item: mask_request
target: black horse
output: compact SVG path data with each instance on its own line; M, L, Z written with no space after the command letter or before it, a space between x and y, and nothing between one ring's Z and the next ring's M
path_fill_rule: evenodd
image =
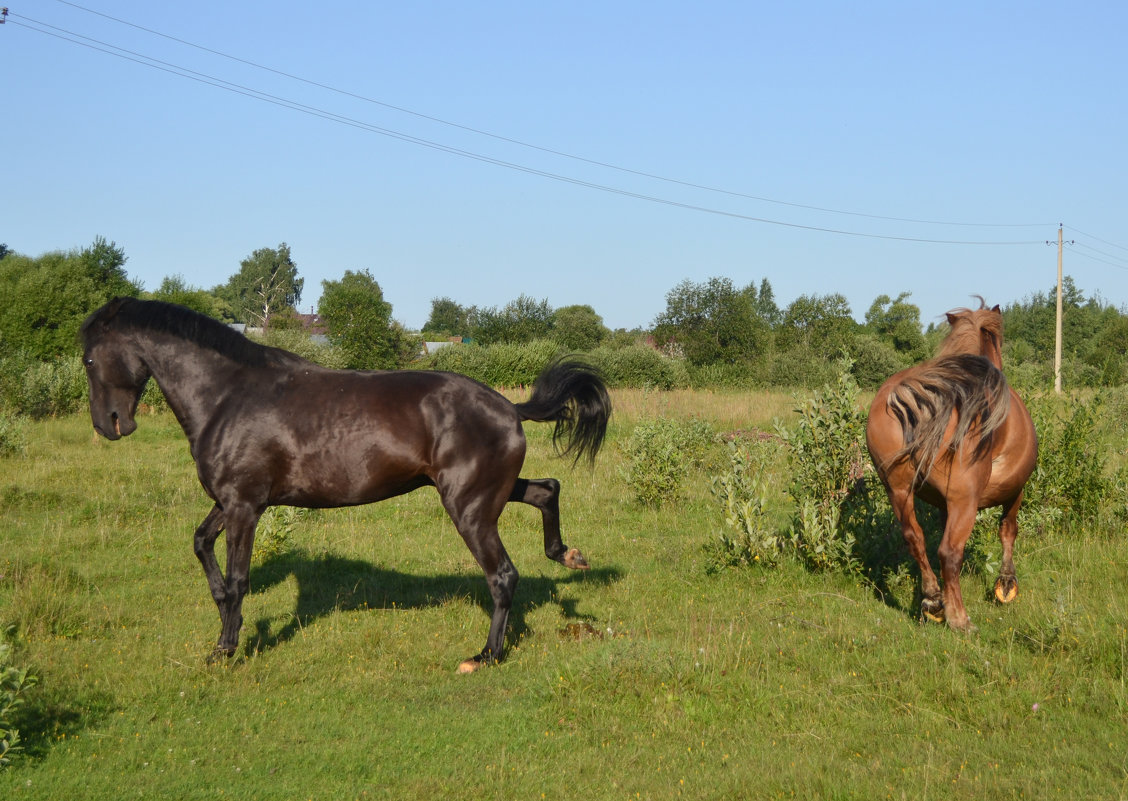
M594 459L603 440L611 411L609 394L597 371L579 362L562 360L545 367L527 402L515 404L485 385L458 374L428 371L351 371L326 369L286 351L257 344L209 317L172 304L119 297L88 316L81 329L94 429L112 441L136 430L135 411L148 378L154 377L186 434L202 486L216 504L195 532L194 547L219 610L222 629L212 658L232 655L237 648L255 528L263 511L272 504L320 508L371 503L431 485L486 576L494 606L488 638L482 652L458 665L461 673L501 660L518 574L499 537L497 522L506 502L528 503L542 511L545 555L573 569L588 569L584 555L562 543L559 521L559 481L519 478L527 447L521 421L555 421L554 443L566 454ZM227 568L225 577L214 555L215 539L226 529Z

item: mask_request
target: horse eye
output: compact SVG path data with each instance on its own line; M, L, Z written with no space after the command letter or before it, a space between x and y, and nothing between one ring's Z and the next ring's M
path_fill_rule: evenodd
M92 366L94 363L93 359L89 358L90 357L86 357L82 360L86 366Z

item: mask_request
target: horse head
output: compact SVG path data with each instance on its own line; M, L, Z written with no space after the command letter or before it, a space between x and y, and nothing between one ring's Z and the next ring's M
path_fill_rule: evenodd
M136 431L135 411L150 375L149 369L131 346L126 335L112 326L113 316L121 305L120 300L115 300L98 310L85 321L81 330L84 348L83 361L88 377L91 416L94 428L107 439L116 440Z
M1003 319L999 305L988 309L984 300L980 298L980 309L959 309L948 312L946 316L951 330L942 344L939 355L972 354L980 355L986 358L998 369L1002 369L1001 358L1001 350L1003 338Z

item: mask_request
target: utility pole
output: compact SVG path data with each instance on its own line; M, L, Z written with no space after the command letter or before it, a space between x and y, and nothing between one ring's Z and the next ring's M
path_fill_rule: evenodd
M1057 270L1056 314L1055 335L1054 387L1055 393L1060 395L1062 391L1061 380L1062 340L1062 267L1063 233L1062 225L1059 224Z
M1063 225L1059 223L1059 229L1057 243L1058 254L1057 263L1056 321L1055 328L1054 386L1055 394L1062 394L1061 377L1063 313L1063 273L1062 269L1063 249ZM1072 239L1067 244L1075 244ZM1048 240L1047 245L1052 244Z

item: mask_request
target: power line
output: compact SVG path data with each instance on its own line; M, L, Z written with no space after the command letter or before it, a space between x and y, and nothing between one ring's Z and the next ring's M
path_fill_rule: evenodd
M1065 226L1065 227L1091 239L1098 241L1106 245L1123 250L1128 251L1128 247L1104 240L1094 235L1085 232L1072 226Z
M1080 251L1074 251L1073 254L1093 261L1108 265L1121 270L1128 270L1128 264L1119 263L1096 257ZM1084 245L1078 242L1077 245L1083 247Z
M879 215L791 202L714 187L613 164L526 142L409 109L306 78L217 50L106 14L67 0L55 0L60 4L214 55L311 86L467 132L526 148L603 168L699 190L740 198L818 212L879 220L927 225L1000 228L1047 227L1053 223L1036 223L998 224L918 219Z
M114 45L25 17L20 18L52 29L57 33L13 20L27 29L96 51L240 95L391 138L485 163L582 187L668 206L747 221L796 229L863 238L916 243L974 246L1008 246L1041 244L1043 240L986 241L980 240L950 240L880 234L809 225L749 215L665 198L576 178L458 148L378 126L257 90L118 47Z

